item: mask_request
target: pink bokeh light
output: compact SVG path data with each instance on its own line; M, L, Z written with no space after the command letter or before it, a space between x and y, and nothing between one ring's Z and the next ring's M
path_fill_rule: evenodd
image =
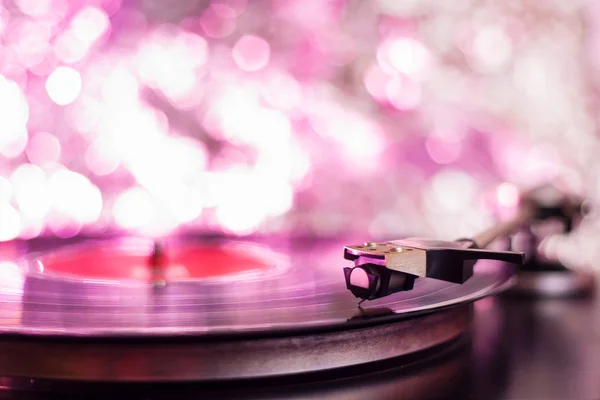
M519 191L517 187L509 183L505 182L498 186L497 191L497 200L500 205L507 208L512 207L516 207L518 204L520 196Z
M83 42L88 43L93 43L106 33L111 25L107 15L103 10L96 7L84 7L77 12L70 22L70 28L72 31L74 36Z
M263 68L268 64L270 56L270 47L268 42L261 38L253 35L245 35L237 41L232 50L232 55L235 62L242 70L250 72L259 70Z
M228 36L233 33L236 27L236 17L232 13L228 7L224 7L220 4L213 4L203 12L200 18L200 24L204 32L208 37L215 38L223 38Z
M27 157L32 164L41 165L39 166L49 163L57 163L60 161L61 151L61 145L58 139L50 133L46 132L40 132L35 134L29 140L26 151Z

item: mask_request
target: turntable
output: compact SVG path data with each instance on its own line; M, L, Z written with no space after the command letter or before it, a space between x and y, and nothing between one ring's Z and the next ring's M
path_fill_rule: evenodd
M68 244L40 239L15 244L3 252L3 259L15 261L17 252L27 254L20 262L3 261L0 290L0 394L15 398L114 396L157 398L208 396L222 398L273 398L307 396L326 398L445 398L468 397L503 398L511 361L507 356L532 334L532 328L522 329L538 317L531 310L541 306L541 313L568 306L571 319L580 319L591 303L532 304L517 300L489 298L511 287L520 273L512 264L524 263L524 253L487 248L542 217L536 204L525 201L516 216L472 238L453 241L414 239L361 243L290 239L241 241L228 238L184 236L157 241L141 238L78 240ZM558 339L561 326L552 328L551 338ZM526 345L523 354L532 353ZM509 324L515 318L522 322Z
M4 262L0 295L0 376L9 396L86 395L93 393L150 393L153 397L175 392L184 395L208 393L218 397L277 397L284 393L315 393L333 398L400 395L404 398L437 398L464 391L474 302L510 287L515 270L505 262L522 262L522 253L482 249L495 239L512 231L530 214L521 212L513 221L504 222L472 239L449 242L416 239L345 246L345 258L355 263L351 268L341 257L343 242L293 240L241 242L214 238L182 237L155 242L145 239L121 239L83 242L63 246L38 240L26 242L28 256L20 263Z

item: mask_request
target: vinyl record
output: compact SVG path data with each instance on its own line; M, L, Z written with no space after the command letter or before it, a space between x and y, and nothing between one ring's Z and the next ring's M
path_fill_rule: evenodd
M4 263L0 288L0 353L0 375L45 377L55 379L124 380L199 380L244 378L326 370L373 362L428 349L457 337L468 327L468 308L458 307L500 290L510 284L511 274L504 264L477 263L474 276L462 285L427 279L417 279L413 290L365 303L362 309L357 308L357 299L346 289L342 268L348 264L342 257L343 243L303 242L270 243L197 240L172 241L166 244L164 267L158 281L148 260L153 250L153 244L145 240L123 240L116 242L92 242L30 256L26 261L16 264Z

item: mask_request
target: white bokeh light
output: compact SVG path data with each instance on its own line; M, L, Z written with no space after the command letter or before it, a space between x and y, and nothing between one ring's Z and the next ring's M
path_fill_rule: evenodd
M21 220L19 214L11 205L4 203L0 203L0 242L13 240L18 237L21 231Z
M54 52L57 59L66 64L74 64L84 59L90 48L90 43L83 41L76 36L72 30L67 30L60 35L55 41L54 48Z
M71 21L71 28L75 36L81 40L87 42L94 42L104 34L108 29L110 25L110 22L106 13L102 10L96 7L89 6L80 9Z
M38 220L44 219L50 208L50 204L47 180L46 175L42 169L32 164L23 164L13 172L10 178L14 191L14 197L18 206L20 211L28 218Z
M0 154L10 158L14 158L21 154L25 148L27 143L28 137L26 126L29 119L29 107L26 99L21 89L17 83L0 75L0 121L2 121L2 130L0 134Z
M505 182L498 186L496 192L497 200L500 205L504 207L515 207L519 202L520 195L518 189L515 185Z
M417 108L420 104L422 100L422 93L420 85L415 81L408 79L393 79L388 81L385 90L387 99L391 105L400 110L409 110Z
M475 198L477 191L477 184L474 178L462 171L451 169L445 169L441 171L432 179L430 189L426 194L431 197L442 211L458 213L463 212L471 207Z
M70 104L76 100L80 93L82 88L82 79L80 73L76 70L72 68L64 66L60 66L55 69L46 80L46 91L54 103L62 106Z
M53 6L53 0L13 0L15 5L16 5L22 13L28 15L32 17L43 17L52 10Z
M72 171L66 170L58 170L51 175L48 184L48 188L53 209L81 224L88 224L96 221L100 216L102 210L103 202L101 193L97 187L89 181L87 177Z
M390 44L388 57L392 66L399 72L409 75L416 75L425 72L429 63L429 55L428 51L421 42L411 38L398 38Z
M191 95L199 91L198 82L198 71L208 62L209 51L207 41L201 36L188 32L177 31L173 32L165 28L159 27L146 38L140 47L135 58L137 73L141 81L152 88L161 90L171 101L178 102L184 101Z
M6 178L0 176L0 202L7 203L11 201L13 193L13 190L11 182Z
M138 229L148 225L155 220L158 210L155 202L151 195L144 189L136 187L123 192L116 201L113 207L114 218L120 227L127 229Z
M471 64L476 70L484 72L493 72L503 67L510 59L512 52L512 45L508 36L502 29L492 26L484 28L477 32L472 45L471 54Z

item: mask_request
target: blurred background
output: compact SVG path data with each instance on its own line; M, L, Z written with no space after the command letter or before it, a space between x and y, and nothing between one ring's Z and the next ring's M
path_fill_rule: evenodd
M2 0L0 4L0 242L44 236L68 237L125 234L159 236L191 231L232 235L285 235L323 237L356 235L392 239L413 234L451 239L473 234L513 212L521 191L550 181L567 192L587 197L592 205L600 200L600 143L597 131L597 91L600 74L600 6L596 2L568 0L455 0L448 2L429 0ZM589 264L600 255L590 236L600 237L600 219L592 211L577 234L553 240L553 248L563 262Z

